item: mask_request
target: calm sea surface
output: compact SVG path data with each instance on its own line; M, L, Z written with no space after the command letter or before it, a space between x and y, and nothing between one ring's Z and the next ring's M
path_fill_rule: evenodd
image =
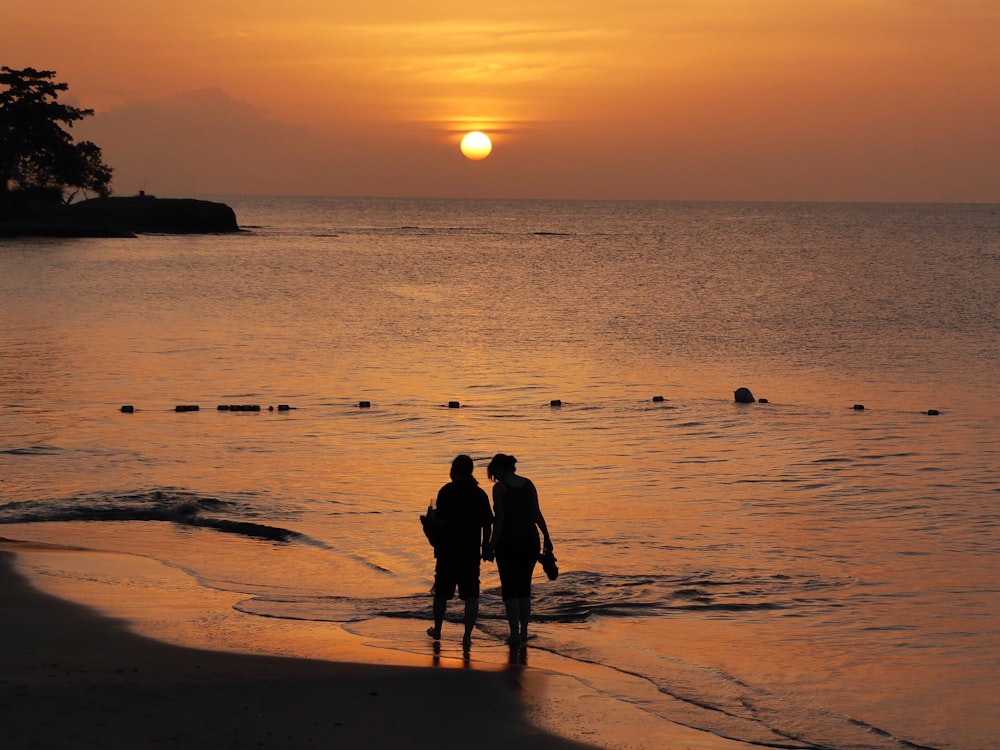
M250 615L330 621L386 648L425 652L433 562L417 520L459 452L473 455L482 484L488 456L510 452L538 486L563 574L555 583L536 575L537 637L530 648L601 694L661 719L764 745L795 748L983 750L998 745L1000 702L1000 206L615 203L229 198L245 231L233 236L145 236L134 239L0 240L0 524L0 536L67 542L149 556L186 570L204 586L248 594L237 607ZM485 566L483 617L473 656L492 654L505 630L495 568ZM743 385L768 403L736 404L732 392ZM218 411L219 405L260 404L260 412Z

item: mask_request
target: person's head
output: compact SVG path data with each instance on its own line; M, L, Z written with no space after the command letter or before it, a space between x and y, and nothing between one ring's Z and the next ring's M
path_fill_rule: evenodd
M487 468L487 474L490 480L497 481L501 479L506 475L515 472L517 459L514 456L501 453L497 453L491 460Z
M452 481L476 481L473 475L474 464L472 459L467 455L462 454L457 456L453 461L451 466L450 475Z

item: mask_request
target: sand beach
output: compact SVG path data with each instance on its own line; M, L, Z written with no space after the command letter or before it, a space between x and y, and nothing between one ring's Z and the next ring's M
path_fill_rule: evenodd
M478 668L447 653L423 667L404 653L388 655L341 640L328 627L323 635L310 623L293 624L243 616L224 607L225 595L191 595L185 606L178 606L178 588L168 569L127 556L4 539L0 541L0 699L7 708L3 731L11 748L274 747L416 748L467 745L481 748L560 749L595 747L653 747L728 750L751 747L683 727L665 727L661 721L646 725L640 716L599 714L604 729L591 745L555 735L532 723L527 708L542 701L563 706L563 716L590 714L587 695L524 668L499 670L487 663ZM103 565L135 566L145 585L109 592L106 587L80 586L80 598L94 600L101 589L109 610L146 611L145 627L200 646L217 639L231 643L227 651L185 646L153 639L138 632L145 626L40 590L22 571L25 561L47 559L63 567L76 560L85 583L95 555ZM163 603L173 614L158 619L151 611L150 575L163 575ZM340 654L340 659L288 657L294 652ZM587 722L584 718L575 731L588 732ZM130 599L116 606L110 601L116 596Z

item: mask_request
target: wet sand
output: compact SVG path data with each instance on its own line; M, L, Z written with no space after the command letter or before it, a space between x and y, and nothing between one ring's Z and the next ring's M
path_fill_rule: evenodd
M0 539L0 701L5 707L5 745L21 748L256 747L439 748L443 746L567 750L594 747L647 747L710 750L734 750L748 746L661 722L646 724L640 712L601 719L605 729L594 745L584 745L545 731L532 723L526 708L539 703L564 704L564 714L586 714L592 696L564 678L548 679L530 669L467 668L451 643L443 643L444 657L429 668L403 653L383 653L339 639L329 627L315 629L286 622L254 623L240 641L234 634L247 628L246 617L226 607L224 592L180 608L169 577L162 582L163 592L126 591L136 609L162 595L171 598L168 617L146 617L158 639L135 634L131 622L41 591L20 571L19 558L50 555L62 565L76 564L81 572L77 584L84 593L92 579L87 566L107 564L103 554ZM306 653L310 659L261 654L260 640L274 639L276 653ZM202 645L227 642L229 650L210 650ZM131 566L151 564L127 557ZM367 654L365 662L342 660Z

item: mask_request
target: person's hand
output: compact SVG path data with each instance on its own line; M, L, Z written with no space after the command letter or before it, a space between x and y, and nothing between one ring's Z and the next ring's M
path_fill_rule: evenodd
M551 539L545 539L543 545L543 552L550 553L554 551L554 547Z

